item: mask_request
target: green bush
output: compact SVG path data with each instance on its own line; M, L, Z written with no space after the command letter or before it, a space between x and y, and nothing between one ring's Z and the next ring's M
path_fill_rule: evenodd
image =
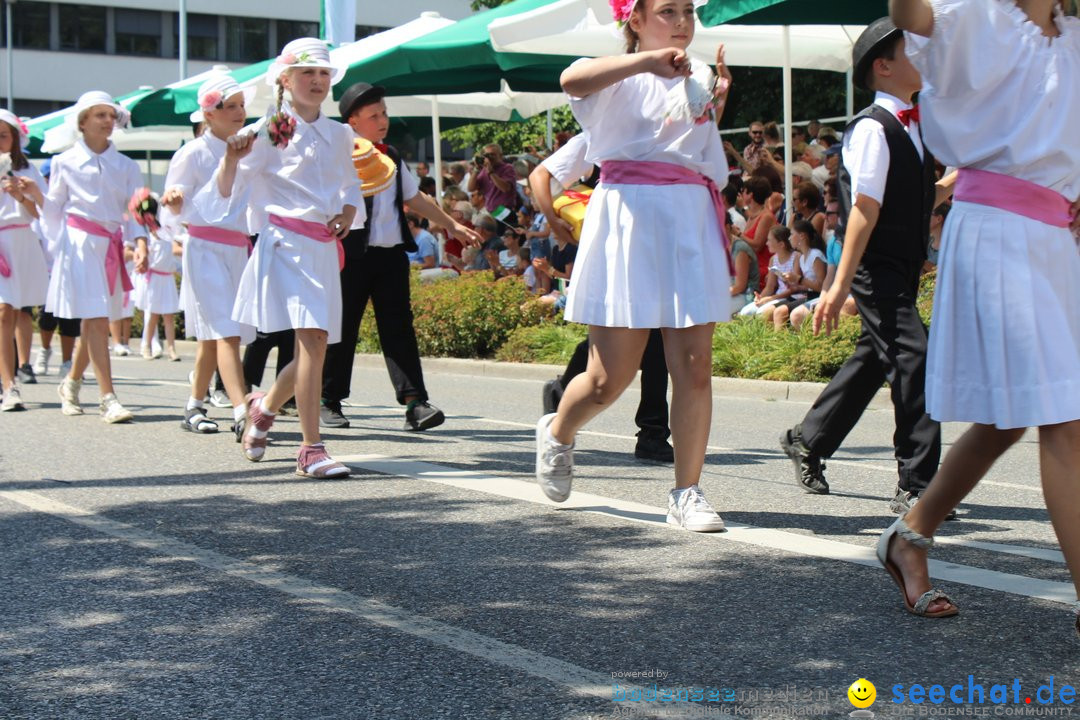
M430 283L420 283L418 273L414 271L411 280L412 308L420 355L436 357L490 358L517 327L537 324L547 315L547 310L533 299L521 279L511 279L494 282L491 272L471 273ZM380 348L374 316L369 306L362 324L357 347L360 352L378 352Z
M507 362L520 362L563 365L568 361L575 348L587 335L587 328L582 325L553 321L543 323L537 326L520 327L513 331L505 343L497 350L496 359Z

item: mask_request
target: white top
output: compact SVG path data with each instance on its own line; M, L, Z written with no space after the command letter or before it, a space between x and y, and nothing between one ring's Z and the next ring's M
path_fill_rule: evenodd
M728 214L731 219L733 227L736 227L741 232L745 231L747 224L745 217L734 207L728 208Z
M176 270L176 260L172 250L173 233L167 228L162 226L158 233L153 234L148 237L148 267L153 270L171 273Z
M787 290L787 285L783 278L784 273L790 273L794 267L794 264L799 254L793 251L786 261L781 262L776 255L772 255L768 269L769 271L776 275L778 283L775 294L779 294Z
M843 154L844 164L851 177L851 191L853 200L859 193L882 204L891 157L883 126L876 120L869 118L860 121L843 139ZM875 96L874 104L882 107L895 115L901 111L911 109L912 105L879 90ZM919 124L912 120L907 131L921 159L924 152L918 129Z
M601 164L608 160L624 160L665 162L684 166L710 178L722 189L728 181L728 168L722 141L715 125L710 122L698 124L691 121L665 121L668 91L684 78L665 79L651 73L640 73L613 84L584 98L569 97L571 109L583 128L588 150L585 158L592 164Z
M800 253L799 260L800 269L804 280L816 281L818 279L814 270L814 263L819 260L827 267L827 259L824 253L820 250L816 248L811 248L808 253L804 254Z
M396 185L392 183L390 187L374 196L372 207L371 230L368 241L368 246L383 247L392 247L403 244L401 222L395 201ZM403 161L400 165L403 203L419 194L419 180ZM364 220L358 212L358 223L354 222L353 229L364 227Z
M587 160L588 145L584 133L574 136L557 151L544 160L541 164L551 175L553 180L552 195L556 195L564 189L570 187L584 176L589 175L593 172L593 164ZM559 184L557 189L553 183Z
M24 204L16 201L13 196L5 192L0 192L0 226L4 226L16 224L31 224L35 222L35 218L31 215ZM41 190L43 194L47 193L48 189L43 177L34 165L30 164L26 169L11 172L17 177L25 177L34 181Z
M170 163L164 186L166 191L175 188L182 191L184 200L179 215L164 207L159 216L163 225L170 228L177 237L182 233L179 227L180 222L196 225L209 226L251 234L248 221L247 206L238 204L224 217L213 222L204 217L194 201L195 197L201 193L217 194L216 186L210 185L226 150L226 143L208 130L198 138L182 146L174 155Z
M1042 35L1041 31L1012 0L933 0L934 27L931 39L907 34L907 53L924 78L921 114L926 142L944 164L1006 174L1048 187L1074 201L1080 193L1080 146L1077 123L1080 112L1080 19L1057 14L1056 22L1062 36L1052 40Z
M145 237L146 233L133 219L126 218L128 201L143 184L142 175L136 162L120 154L112 142L102 154L92 152L80 137L74 146L53 158L49 185L42 214L42 228L50 247L54 247L65 231L66 215L71 214L97 222L110 232L123 228L124 242L132 247L137 237Z
M322 115L310 124L293 113L296 124L296 132L285 149L276 148L261 134L255 141L251 153L241 160L231 198L223 198L218 191L216 171L206 193L201 193L194 199L198 212L212 224L218 224L250 205L255 230L264 227L270 214L324 224L341 212L345 204L356 206L358 222L365 216L360 182L352 162L353 134L347 127ZM244 132L258 132L266 119L244 129ZM283 103L283 110L292 113L289 104Z

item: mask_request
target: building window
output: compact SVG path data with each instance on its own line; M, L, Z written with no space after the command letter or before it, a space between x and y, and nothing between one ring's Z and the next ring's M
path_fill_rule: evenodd
M187 17L188 31L188 58L195 60L207 60L211 61L219 59L218 16L212 15L188 13ZM174 12L173 17L174 57L178 57L179 51L179 14Z
M390 29L389 27L381 26L357 25L356 28L356 34L355 39L359 40L384 31Z
M162 29L162 13L154 11L119 9L115 11L115 45L117 54L153 56L161 57Z
M319 24L316 22L294 21L288 20L276 20L277 41L278 45L282 47L291 40L307 37L319 37Z
M226 17L226 56L229 61L251 63L266 60L270 56L269 43L269 20L258 18Z
M60 39L60 50L69 51L106 52L106 8L81 5L58 4Z
M13 46L17 48L40 49L48 49L50 37L50 4L45 2L22 1L12 4L13 34ZM0 38L6 39L6 3L0 3L0 26L2 30Z

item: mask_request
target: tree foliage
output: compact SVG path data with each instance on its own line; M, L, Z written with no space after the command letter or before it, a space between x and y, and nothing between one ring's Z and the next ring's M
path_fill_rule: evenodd
M546 114L544 113L521 122L486 122L467 125L443 132L442 137L449 142L456 151L471 147L478 148L493 142L498 143L506 154L517 154L528 151L528 147L543 148L546 144ZM580 129L568 106L561 106L552 111L553 134L563 131L568 131L576 134Z

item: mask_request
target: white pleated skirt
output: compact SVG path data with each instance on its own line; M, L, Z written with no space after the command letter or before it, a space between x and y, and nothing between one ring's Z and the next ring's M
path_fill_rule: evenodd
M48 274L44 252L36 234L29 228L0 231L0 253L7 261L11 269L11 276L6 278L0 275L0 304L6 304L17 308L44 305L48 287Z
M635 328L683 328L729 320L732 313L727 255L708 191L704 187L689 185L601 185L595 190L589 202L571 280L565 313L567 321L597 326Z
M182 261L183 268L180 292L180 306L185 315L185 328L187 336L203 341L239 337L242 344L251 343L255 337L255 327L232 320L232 313L241 279L249 256L246 249L189 236L184 246Z
M957 201L950 212L943 235L927 363L927 410L935 420L981 423L1004 429L1042 426L1080 419L1080 250L1070 231L995 208Z
M164 314L172 314L180 311L179 296L174 275L170 271L168 275L149 273L137 273L132 284L136 286L137 294L136 306L145 313Z
M323 243L269 224L264 227L243 271L232 312L232 319L267 333L290 329L321 329L328 333L328 344L340 342L342 317L339 262L336 242Z
M121 319L129 319L133 317L139 297L140 286L139 283L139 274L135 273L133 260L125 263L129 278L132 280L133 290L123 294L121 313Z
M108 285L105 264L105 259L110 240L106 238L90 234L67 225L58 244L46 299L46 309L59 318L107 318L112 322L123 318L124 293L119 273L112 289Z

